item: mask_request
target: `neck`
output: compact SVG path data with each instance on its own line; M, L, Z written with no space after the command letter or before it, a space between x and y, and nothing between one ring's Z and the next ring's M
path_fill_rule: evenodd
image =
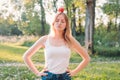
M54 31L56 32L52 32L51 35L53 37L57 39L63 39L63 32L61 31Z

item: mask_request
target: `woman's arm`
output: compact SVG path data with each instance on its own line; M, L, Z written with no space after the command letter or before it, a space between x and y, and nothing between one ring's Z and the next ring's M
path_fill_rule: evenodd
M86 67L90 60L90 57L85 49L81 46L77 40L72 37L71 41L72 39L72 48L81 56L83 60L82 61L74 70L70 71L70 75L73 76L83 69L85 67Z
M31 60L32 55L34 55L40 48L44 47L44 43L46 38L46 36L44 36L42 37L37 41L35 42L33 46L26 51L23 56L24 61L28 67L29 67L31 71L35 73L37 76L39 72Z

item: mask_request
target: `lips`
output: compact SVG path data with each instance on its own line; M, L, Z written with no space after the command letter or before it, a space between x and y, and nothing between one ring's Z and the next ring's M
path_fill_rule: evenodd
M61 27L59 26L61 25L56 25L57 28Z

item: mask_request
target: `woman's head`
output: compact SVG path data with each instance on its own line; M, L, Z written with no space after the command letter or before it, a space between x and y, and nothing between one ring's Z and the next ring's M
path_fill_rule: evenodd
M62 9L58 9L62 11L59 11L59 13L57 13L53 21L51 28L51 32L54 32L55 34L56 30L61 31L63 32L63 36L64 40L68 43L70 42L69 38L71 35L71 30L69 25L69 21L67 15L64 13L62 12L65 10Z
M54 31L58 30L59 31L63 31L63 32L67 30L68 28L69 30L69 22L67 17L65 13L58 13L55 17L53 22L52 25Z

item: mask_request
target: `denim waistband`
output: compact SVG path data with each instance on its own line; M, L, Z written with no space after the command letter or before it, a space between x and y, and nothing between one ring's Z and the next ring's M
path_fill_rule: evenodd
M69 72L67 72L60 74L55 74L51 72L47 71L43 72L48 74L46 75L48 76L42 76L42 80L71 80L71 78L67 73Z
M69 72L65 72L60 74L56 74L49 71L45 71L45 73L48 73L54 75L63 75L67 73Z

